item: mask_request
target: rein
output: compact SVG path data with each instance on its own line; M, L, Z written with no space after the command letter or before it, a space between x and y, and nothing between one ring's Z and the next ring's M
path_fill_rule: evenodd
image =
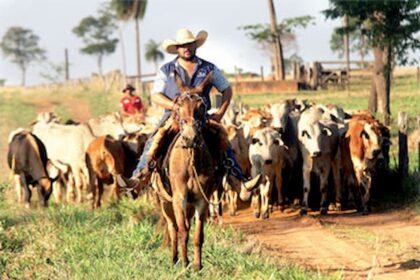
M194 156L195 154L194 149L189 149L190 159L190 163L192 167L196 184L198 187L200 191L200 192L207 203L213 205L213 206L217 206L221 204L223 200L224 196L224 192L223 194L219 200L220 201L214 202L210 201L210 200L206 195L199 180L198 175L196 169L194 165Z

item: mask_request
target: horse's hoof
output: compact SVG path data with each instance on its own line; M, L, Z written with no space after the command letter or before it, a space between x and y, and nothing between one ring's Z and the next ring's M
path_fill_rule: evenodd
M362 216L364 216L369 215L369 211L366 209L362 211Z
M269 213L267 212L266 211L263 215L262 219L268 219L269 217Z
M199 272L203 267L202 268L202 264L194 264L194 270L195 272Z
M320 213L320 215L327 215L327 209L325 208L321 208Z
M260 216L260 213L258 212L259 213L254 213L256 219L257 217L257 220Z
M300 213L301 216L303 216L307 215L307 209L303 208L301 208Z

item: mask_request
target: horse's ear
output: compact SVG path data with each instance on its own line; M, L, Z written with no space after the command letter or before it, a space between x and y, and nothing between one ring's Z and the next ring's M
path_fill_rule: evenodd
M181 95L185 90L185 85L178 73L175 70L174 73L175 82L179 91L181 92Z
M213 77L213 71L212 71L208 73L205 79L201 82L199 86L195 87L194 92L194 93L198 93L196 94L203 92L204 88L210 83Z

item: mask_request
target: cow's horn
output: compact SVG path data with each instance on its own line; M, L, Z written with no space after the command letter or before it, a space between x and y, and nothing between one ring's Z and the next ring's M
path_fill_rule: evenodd
M259 183L261 178L261 173L254 178L248 181L241 184L240 199L243 201L248 201L250 198L253 190L257 187Z

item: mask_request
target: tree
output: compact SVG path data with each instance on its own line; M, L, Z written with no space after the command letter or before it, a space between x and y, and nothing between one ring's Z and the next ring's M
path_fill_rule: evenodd
M352 18L349 18L349 24L347 30L349 34L349 43L350 47L349 51L352 53L357 53L359 54L362 66L364 66L364 59L368 51L368 47L366 37L362 32L362 31L356 24L356 20ZM330 48L333 52L337 54L339 58L343 58L345 54L344 44L343 46L344 37L343 28L336 28L331 36L330 43Z
M116 28L114 18L110 11L108 6L104 5L98 11L98 17L89 16L84 18L80 21L79 25L73 28L73 33L77 36L82 39L85 45L80 51L85 54L95 56L97 60L98 69L101 76L103 75L102 66L103 58L115 52L116 46L118 42L118 38L113 38Z
M141 82L141 69L140 40L140 36L139 21L143 19L144 17L147 5L147 0L112 0L111 5L116 12L117 16L120 20L125 21L134 20L135 24L136 44L136 58L137 74L140 85L138 88L142 89Z
M357 26L361 28L363 33L367 36L369 43L373 48L374 60L373 75L369 105L369 111L383 114L385 124L390 124L390 100L391 78L392 65L394 60L404 65L410 62L409 55L411 50L414 52L420 48L420 39L416 36L420 29L420 0L393 1L395 0L372 1L358 0L359 1L330 0L330 8L324 11L327 18L335 19L347 16L355 18ZM410 60L415 63L416 58Z
M32 30L19 27L10 27L3 37L1 42L0 47L5 57L11 59L11 62L18 65L22 73L21 85L25 87L26 73L27 69L32 62L39 61L45 58L45 50L40 48L38 44L39 42L39 37L34 34Z
M281 38L282 52L288 52L292 51L296 52L296 41L295 30L298 28L306 28L309 24L313 24L314 17L308 16L301 16L299 17L289 18L285 19L278 24L277 25L277 33L279 34L277 38ZM253 25L248 25L240 26L239 29L245 31L245 35L251 39L257 42L262 49L267 52L271 59L273 65L275 69L279 68L278 63L276 67L276 53L278 49L271 46L276 43L275 39L276 37L271 30L271 26L268 24L255 24ZM282 57L283 62L281 63L284 72L285 63Z
M158 62L164 59L164 54L159 49L160 44L151 39L150 39L146 45L146 48L145 57L148 62L154 62L155 66L155 72L159 71L158 70Z

